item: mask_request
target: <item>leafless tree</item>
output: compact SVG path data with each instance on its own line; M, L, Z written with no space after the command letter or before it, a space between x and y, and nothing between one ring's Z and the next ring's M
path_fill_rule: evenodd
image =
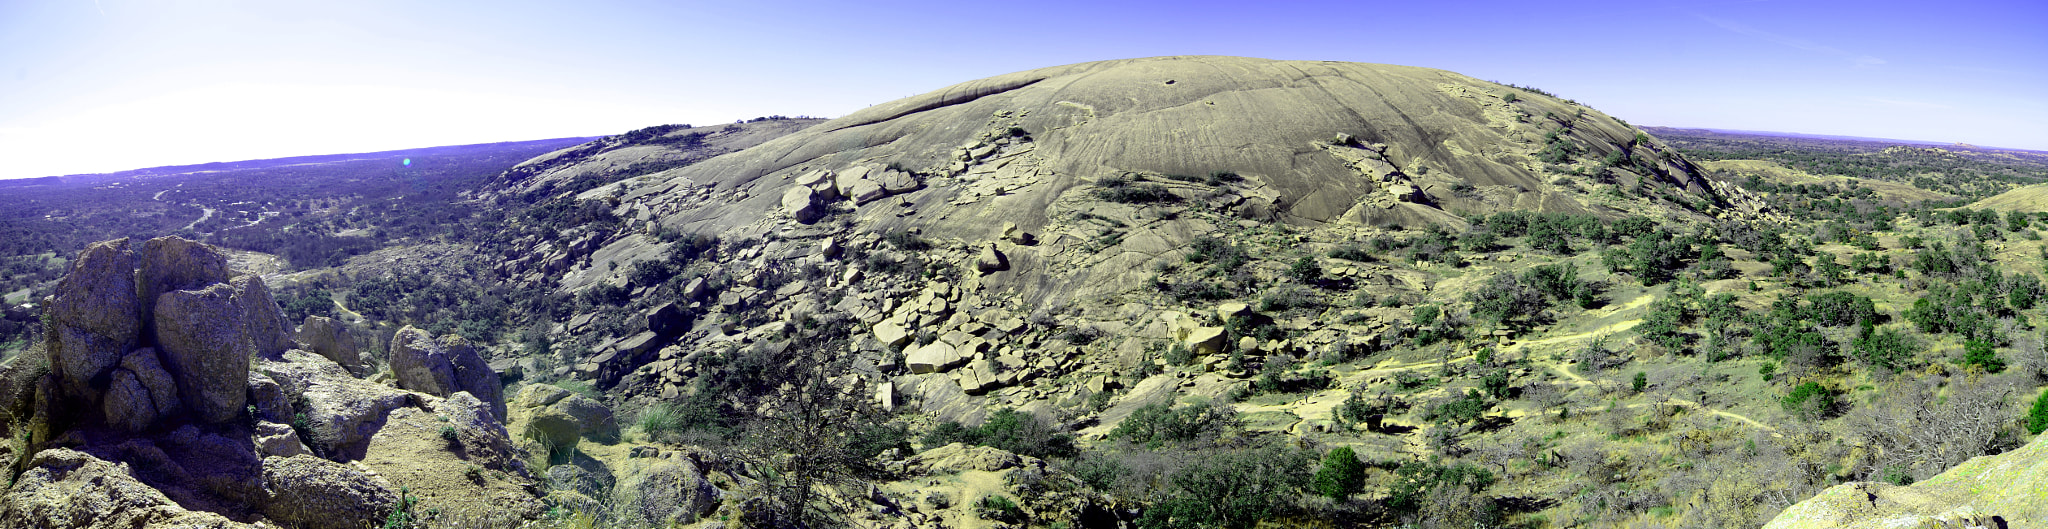
M1864 475L1874 475L1888 468L1905 469L1916 479L1924 479L1987 452L2002 425L2012 417L2007 408L2014 389L2009 382L1990 378L1949 379L1947 397L1941 398L1938 383L1902 378L1881 391L1877 402L1860 408L1850 419L1853 431L1868 453L1867 468L1860 469Z

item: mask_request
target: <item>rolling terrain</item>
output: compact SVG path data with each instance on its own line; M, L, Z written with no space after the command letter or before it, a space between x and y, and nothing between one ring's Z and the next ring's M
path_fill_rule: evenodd
M142 276L184 237L211 244L235 272L190 285L224 293L256 322L272 295L294 341L256 347L250 394L267 379L285 404L254 404L245 423L206 400L134 425L33 413L64 402L127 402L93 384L70 331L99 325L64 311L46 334L24 308L5 373L16 484L0 512L49 507L30 493L80 486L48 470L71 464L126 484L109 463L141 461L139 444L201 455L179 428L258 444L264 492L219 485L200 471L139 462L132 482L170 495L148 511L234 523L324 519L251 501L341 483L356 498L325 519L420 526L961 527L1825 527L1843 511L1917 523L2035 523L2039 510L1967 489L1983 477L2024 479L2030 440L2048 426L2048 354L2042 347L2044 244L2024 186L2048 179L2039 153L1637 127L1544 91L1410 66L1214 57L1163 57L1066 65L970 81L830 119L772 117L713 127L657 126L603 138L467 149L457 163L409 152L422 178L391 167L389 155L191 168L29 184L63 190L12 213L9 287L23 301L90 302L111 256L132 255ZM1841 506L1858 490L1913 500L1880 508ZM184 352L175 333L114 333ZM175 331L188 311L140 308ZM62 398L37 397L36 384L72 384ZM72 232L33 220L95 219ZM85 244L127 235L128 246Z

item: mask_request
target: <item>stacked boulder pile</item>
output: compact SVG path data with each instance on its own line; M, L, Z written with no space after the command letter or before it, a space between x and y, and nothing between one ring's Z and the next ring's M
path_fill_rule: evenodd
M502 424L506 412L497 378L468 344L408 329L393 348L397 387L358 378L364 370L346 330L331 321L312 321L300 330L289 324L260 276L234 274L219 248L169 236L137 245L126 239L94 243L82 252L47 303L48 340L43 355L24 354L0 366L0 461L12 484L0 498L0 527L242 527L252 523L298 527L361 527L378 523L403 506L392 472L423 462L379 463L379 443L405 447L400 431L439 432L418 436L453 447L449 454L418 454L437 463L476 466L507 485L512 497L490 497L491 484L479 478L483 499L512 514L538 512L539 500L523 490L532 483Z

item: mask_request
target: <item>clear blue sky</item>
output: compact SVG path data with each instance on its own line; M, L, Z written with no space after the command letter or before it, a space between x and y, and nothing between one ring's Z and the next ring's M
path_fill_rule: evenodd
M0 178L115 171L149 166L613 133L660 123L714 123L770 114L830 116L975 78L1045 66L1114 58L1206 54L1417 65L1542 88L1638 124L1888 137L2048 150L2048 3L2038 0L1933 2L1753 1L1635 1L1045 2L672 2L454 1L0 0Z

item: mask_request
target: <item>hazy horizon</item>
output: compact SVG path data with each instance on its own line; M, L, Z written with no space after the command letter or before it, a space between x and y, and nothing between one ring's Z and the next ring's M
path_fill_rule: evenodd
M990 75L1085 61L1167 55L1222 55L1414 65L1543 89L1640 125L1882 138L2048 151L2047 67L2048 7L2021 2L1975 2L1928 10L1910 4L1752 1L1675 3L1597 2L1564 8L1512 2L1436 5L1307 2L1276 6L1191 2L1102 5L1057 2L1020 10L1013 6L900 3L857 7L813 1L738 5L646 2L564 5L542 3L282 5L221 1L170 4L101 0L0 4L0 159L0 178L102 173L162 166L612 134L665 123L714 124L767 115L840 116L860 108Z

